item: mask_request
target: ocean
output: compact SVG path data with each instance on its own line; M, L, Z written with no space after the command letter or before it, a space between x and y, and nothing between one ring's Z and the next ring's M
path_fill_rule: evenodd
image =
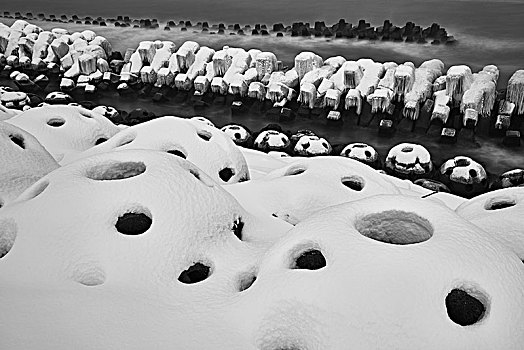
M6 11L14 11L62 15L60 14L110 18L119 15L127 15L133 18L156 18L162 22L169 20L207 21L211 24L267 24L269 28L275 23L290 24L295 21L309 22L313 25L314 21L322 20L329 24L337 23L340 18L355 24L360 18L365 19L375 26L381 25L385 19L390 19L394 24L403 25L407 20L426 27L437 22L459 41L453 46L407 43L375 42L343 39L297 38L265 38L248 36L236 37L213 35L190 31L184 33L177 29L166 33L162 29L146 30L96 27L96 32L106 36L118 50L124 51L129 47L135 48L139 41L149 39L166 39L180 43L187 39L197 40L200 44L218 48L226 44L272 51L285 63L292 64L294 56L301 51L308 50L315 51L325 58L335 55L341 55L350 58L368 57L383 61L413 61L416 65L429 58L439 58L448 66L459 64L469 64L475 72L488 64L496 64L501 71L499 87L505 87L510 75L516 70L524 68L524 1L442 1L370 0L366 1L344 0L320 1L316 0L284 1L225 0L220 2L209 0L182 1L178 0L130 0L112 1L104 0L74 1L74 7L71 0L25 0L2 8ZM41 27L55 27L58 23L40 22ZM72 29L77 27L60 24Z

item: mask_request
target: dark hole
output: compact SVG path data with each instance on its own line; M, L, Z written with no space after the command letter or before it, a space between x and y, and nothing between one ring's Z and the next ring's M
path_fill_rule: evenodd
M142 112L143 116L148 116L148 112L146 111L144 111Z
M202 139L206 141L210 141L210 140L212 136L209 132L202 130L201 130L197 132L197 135Z
M294 168L289 170L288 170L285 175L285 176L289 176L298 175L303 173L307 170L304 168Z
M236 139L240 139L241 138L241 134L237 132L237 133L234 134L234 136Z
M446 175L449 176L452 174L454 169L452 168L448 168L445 172Z
M207 266L199 262L197 262L182 272L178 278L179 281L186 284L192 284L200 282L204 280L209 276L210 268Z
M345 154L347 158L351 152L351 149L349 149L345 151Z
M284 137L281 138L281 139L284 144L287 143L287 139Z
M310 143L308 142L304 143L303 142L302 146L305 150L306 149L310 147Z
M364 153L366 157L370 158L372 156L370 151L365 151Z
M241 292L247 289L252 286L254 282L255 282L257 277L255 275L251 275L241 279L239 289L240 293Z
M300 269L317 270L322 268L326 266L326 262L325 258L319 250L311 250L303 253L296 259L295 266L296 269Z
M180 157L184 159L186 159L186 156L182 151L178 150L168 150L170 151L166 151L170 154Z
M150 227L152 223L152 219L144 213L126 213L119 217L115 226L118 232L127 235L138 235L142 234L147 231Z
M25 149L25 146L23 137L18 135L10 135L9 137L11 141L21 148L24 149Z
M225 182L227 182L233 177L235 173L233 169L229 168L225 168L219 171L219 177Z
M59 127L65 124L65 120L61 118L53 118L49 120L48 119L47 123L49 126L54 127Z
M485 312L485 307L481 301L462 290L458 289L453 289L447 296L445 300L448 316L453 322L463 326L467 326L472 325L481 320Z
M322 144L324 147L325 148L327 149L328 148L328 144L324 142Z
M487 210L497 210L506 208L514 206L517 203L510 201L497 201L488 206Z
M98 145L107 141L107 138L100 138L96 140L95 145Z
M364 186L361 180L353 178L349 178L345 179L342 179L342 184L347 187L355 191L361 191L364 187Z
M234 234L238 239L242 240L242 232L244 225L244 223L240 217L236 219L233 224L232 230Z
M470 176L473 177L477 177L477 171L473 169L470 169L469 172Z

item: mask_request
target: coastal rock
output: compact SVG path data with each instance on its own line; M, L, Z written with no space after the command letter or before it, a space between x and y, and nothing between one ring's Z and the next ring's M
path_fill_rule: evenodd
M55 159L58 163L65 157L88 149L94 146L100 138L108 139L121 130L106 118L81 107L77 107L65 105L48 105L43 107L33 108L6 121L34 135L38 140Z
M34 136L23 130L8 123L0 121L0 208L13 201L22 192L46 174L59 167L59 165Z

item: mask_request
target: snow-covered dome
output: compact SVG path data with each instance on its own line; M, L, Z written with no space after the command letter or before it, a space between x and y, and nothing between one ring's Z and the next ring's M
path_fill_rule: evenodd
M357 160L374 168L378 168L380 162L380 158L378 153L375 148L367 144L363 143L351 143L344 147L339 155L346 157Z
M11 124L23 129L35 136L38 140L55 159L59 162L67 155L68 156L88 149L99 143L103 142L115 135L120 129L104 116L81 107L70 106L66 105L48 105L43 107L33 108L28 110L6 121Z
M92 111L98 113L107 118L112 119L117 117L120 113L114 107L110 106L107 106L101 105L92 109Z
M13 200L28 187L45 175L60 166L38 141L36 138L27 132L13 125L4 122L0 122L0 208Z
M255 138L254 145L255 149L266 152L271 151L288 151L291 145L289 137L283 133L275 130L266 130L259 133L259 135Z
M469 198L482 193L487 190L487 174L483 166L467 156L458 156L444 162L440 168L440 177L442 182L448 186L453 193L463 197Z
M354 160L336 156L305 158L297 161L296 158L280 158L290 160L289 164L269 173L263 178L232 186L226 187L240 202L246 208L254 208L288 222L294 224L308 217L314 212L329 206L360 199L379 194L394 194L399 193L397 187L385 177L366 165Z
M430 154L424 146L418 144L408 143L402 143L391 148L386 158L385 165L386 171L398 177L412 179L422 178L430 176L433 170L433 164Z
M248 147L252 142L252 137L248 130L244 127L240 125L235 124L231 124L225 126L221 128L221 131L231 138L236 144L241 146Z
M161 151L186 159L198 166L207 174L216 181L222 184L228 184L249 179L249 171L245 160L241 152L229 138L218 129L200 121L181 118L170 116L166 116L132 126L122 131L107 141L82 153L67 159L67 163L80 158L115 150L136 149L147 149Z
M321 211L299 224L269 251L261 262L257 280L248 291L257 301L256 308L248 304L248 300L242 300L237 317L248 314L265 325L257 331L259 349L346 349L349 343L356 349L443 349L488 349L493 348L518 349L524 338L518 320L524 321L521 306L524 301L524 270L519 259L502 245L491 241L485 233L443 206L426 200L397 196L379 196L356 202L344 204ZM248 310L258 310L253 314Z
M44 100L45 103L52 104L67 104L73 102L73 101L72 97L68 94L58 91L54 91L56 92L51 92L47 94Z
M294 147L294 154L301 156L315 156L328 155L332 152L332 147L326 139L316 136L304 135L297 141Z
M492 238L499 240L509 248L517 253L521 260L524 260L524 228L522 224L522 219L524 215L524 188L520 187L503 189L486 193L471 199L459 206L456 210L457 214L468 220L490 234Z

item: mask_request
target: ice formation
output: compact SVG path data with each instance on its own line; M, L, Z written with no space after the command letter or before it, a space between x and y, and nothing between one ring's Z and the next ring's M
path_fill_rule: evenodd
M423 177L429 177L433 170L433 163L429 151L424 147L422 145L410 143L401 143L390 149L385 162L386 171L390 172L398 177L412 179Z
M511 77L508 82L508 86L506 95L506 99L510 102L514 103L516 107L518 114L524 114L524 70L517 70Z

